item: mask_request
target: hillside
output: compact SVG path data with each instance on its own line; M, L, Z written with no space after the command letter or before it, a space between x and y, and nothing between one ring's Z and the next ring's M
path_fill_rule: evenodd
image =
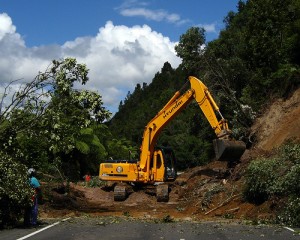
M256 137L256 141L255 148L264 150L269 151L274 148L278 147L287 140L292 139L300 140L300 88L288 99L280 99L274 102L256 121L252 128L252 132Z
M80 184L70 184L70 194L62 194L52 191L52 203L43 204L41 214L42 218L65 215L74 216L84 213L88 213L94 215L108 215L129 216L147 219L163 219L167 217L189 220L217 219L268 220L273 219L274 215L274 211L278 206L273 201L267 201L259 205L252 204L244 201L241 194L244 180L243 174L249 162L256 157L260 155L267 155L271 153L273 149L278 147L285 142L289 140L300 140L300 88L288 99L281 99L274 101L272 105L260 116L256 120L252 128L253 139L256 139L252 148L247 150L242 157L241 162L233 169L228 169L225 162L214 161L207 165L190 169L180 175L175 182L171 184L170 201L167 203L157 203L155 196L147 194L145 191L134 192L123 202L113 202L113 192L105 191L100 188L88 188Z

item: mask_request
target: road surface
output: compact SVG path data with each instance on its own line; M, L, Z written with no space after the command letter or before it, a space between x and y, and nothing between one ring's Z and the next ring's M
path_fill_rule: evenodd
M104 217L95 218L87 217L82 217L78 218L70 218L62 220L57 219L49 221L38 228L25 229L20 228L0 231L0 240L22 240L26 239L31 240L44 240L48 239L63 240L91 240L95 239L108 240L115 240L119 239L126 240L138 239L149 240L194 240L198 239L213 240L257 240L261 239L266 240L279 240L283 239L287 240L291 240L295 239L300 240L300 235L295 230L277 226L271 226L265 225L261 226L247 225L238 223L204 222L199 223L189 222L146 221L140 220L135 220L128 218Z

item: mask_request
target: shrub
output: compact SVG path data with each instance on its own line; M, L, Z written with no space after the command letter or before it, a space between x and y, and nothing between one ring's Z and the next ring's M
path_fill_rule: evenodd
M278 218L282 223L298 226L300 226L300 214L299 216L300 208L300 145L295 143L288 143L280 148L276 155L278 156L269 159L263 158L252 161L247 168L245 178L246 179L244 192L244 196L247 200L258 204L263 202L274 196L283 200L284 206L280 207Z
M246 173L246 182L244 191L244 195L247 200L258 204L263 202L268 199L270 195L274 192L274 186L277 186L276 181L278 181L278 176L276 173L280 164L279 163L278 159L269 159L261 158L263 159L258 159L251 162L248 167Z
M291 196L288 200L286 205L284 209L280 215L278 216L279 222L282 222L291 226L300 226L300 197L295 196Z
M13 161L13 159L4 153L0 151L0 213L0 226L10 225L15 223L20 217L23 209L31 203L31 196L33 195L33 191L30 186L27 174L27 170L26 166L17 162Z
M283 188L286 193L293 194L300 194L300 164L295 164L297 165L292 166L289 170L285 176L283 180Z
M289 161L295 164L300 164L300 144L290 143L283 145L280 149L280 155L283 160Z
M89 182L85 182L85 186L93 188L98 187L104 186L105 184L105 182L101 181L98 176L93 176L90 180Z

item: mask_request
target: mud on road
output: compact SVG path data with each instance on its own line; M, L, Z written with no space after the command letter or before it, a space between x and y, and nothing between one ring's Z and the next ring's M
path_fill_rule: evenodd
M270 211L270 206L266 204L259 207L243 201L242 196L242 180L239 174L240 171L228 173L227 163L215 161L205 166L193 168L180 175L175 182L170 183L170 188L169 201L165 203L157 201L155 196L142 190L136 192L132 192L125 201L117 202L113 200L113 191L106 191L101 187L92 188L84 186L84 183L70 184L68 192L51 191L51 199L46 203L40 207L40 217L44 218L78 216L85 214L96 216L124 216L142 219L160 219L202 220L225 219L239 219L248 220L259 218L268 221L274 217Z

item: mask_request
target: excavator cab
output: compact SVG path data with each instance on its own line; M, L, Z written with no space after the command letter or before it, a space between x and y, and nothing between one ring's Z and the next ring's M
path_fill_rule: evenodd
M176 161L174 153L172 149L168 147L161 147L160 150L162 151L164 160L165 170L165 181L168 181L173 180L176 178L177 174L176 165Z
M163 182L175 180L176 176L177 178L176 161L175 156L173 150L169 147L155 147L155 149L153 159L151 162L151 166L153 177L151 178L156 180L155 181L159 182Z

